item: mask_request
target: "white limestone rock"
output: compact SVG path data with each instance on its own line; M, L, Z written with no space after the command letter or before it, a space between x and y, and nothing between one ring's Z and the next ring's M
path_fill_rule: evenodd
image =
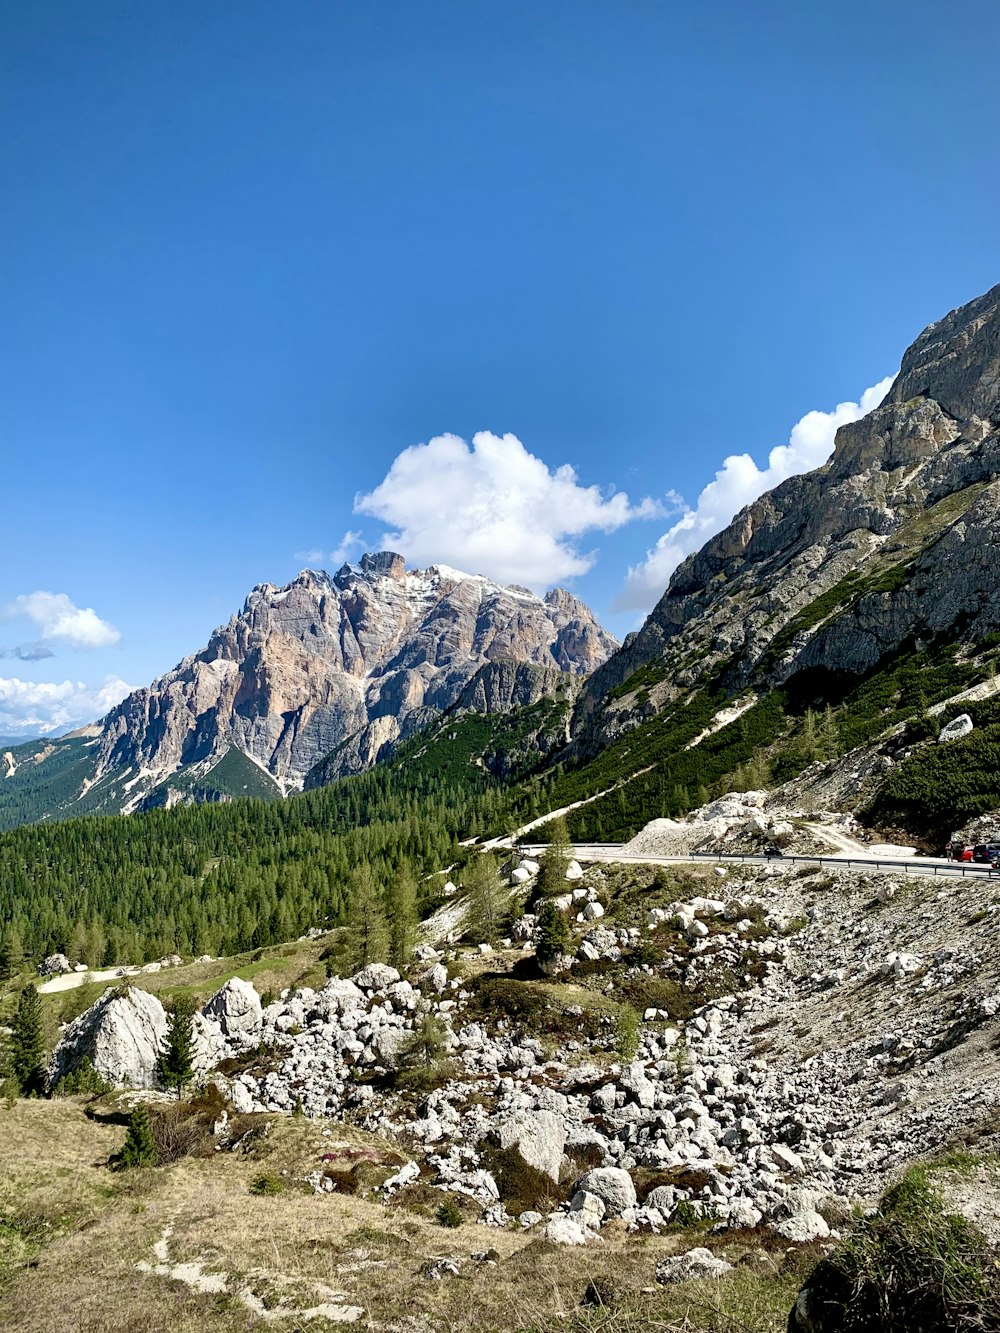
M77 1067L85 1057L90 1059L97 1073L117 1087L152 1088L155 1082L155 1068L162 1041L167 1029L167 1015L158 998L144 991L129 987L124 989L108 988L97 1002L65 1028L54 1051L50 1071L50 1082L54 1083Z
M608 1216L615 1217L636 1206L637 1198L634 1184L628 1172L620 1167L598 1167L587 1172L576 1181L574 1188L574 1194L582 1191L595 1195L603 1201Z

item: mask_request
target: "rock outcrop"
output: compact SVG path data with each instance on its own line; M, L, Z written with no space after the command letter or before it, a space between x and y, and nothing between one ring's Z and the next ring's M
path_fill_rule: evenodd
M640 667L646 716L686 688L721 675L733 691L747 685L766 690L807 668L862 674L899 647L940 636L976 638L1000 628L1000 607L995 594L995 557L1000 529L1000 285L927 329L905 354L899 373L883 403L861 420L840 427L830 461L811 473L791 477L741 511L727 528L681 565L643 626L587 683L577 710L573 732L583 749L597 748L640 720L634 695L620 688Z
M383 551L342 567L335 575L307 570L287 586L259 585L250 595L242 611L214 633L207 647L149 686L134 692L107 716L95 746L95 781L127 770L137 778L132 799L180 768L221 759L232 746L288 790L302 786L310 770L324 760L323 779L364 769L389 753L399 740L455 704L475 710L504 711L541 698L561 675L584 676L603 662L617 646L580 601L558 588L544 597L442 566L408 572L401 556Z
M77 1068L85 1058L89 1058L98 1074L115 1086L149 1088L154 1085L156 1061L167 1029L167 1016L158 998L150 993L132 987L109 988L97 1002L64 1029L54 1052L49 1072L50 1084L55 1085L64 1076Z

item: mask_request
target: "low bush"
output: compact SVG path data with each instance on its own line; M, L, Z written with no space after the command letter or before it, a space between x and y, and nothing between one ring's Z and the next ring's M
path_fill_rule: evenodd
M946 1212L939 1196L930 1186L926 1170L918 1166L885 1193L875 1214L858 1221L848 1238L832 1254L820 1261L806 1282L789 1326L793 1333L804 1329L842 1333L959 1333L1000 1329L1000 1287L995 1263L985 1236L967 1218Z
M448 1195L438 1208L435 1215L438 1223L442 1226L449 1228L456 1228L462 1225L464 1221L462 1210L454 1198Z
M257 1196L275 1196L283 1192L285 1183L280 1176L270 1172L262 1172L253 1178L249 1187L251 1193Z
M112 1086L96 1071L89 1057L84 1057L77 1069L66 1074L54 1087L52 1096L63 1097L87 1094L97 1096L101 1096L112 1091Z
M504 1149L493 1146L485 1148L483 1163L495 1179L501 1200L509 1213L516 1216L525 1211L532 1210L547 1213L556 1207L563 1197L560 1188L548 1175L527 1163L516 1147Z

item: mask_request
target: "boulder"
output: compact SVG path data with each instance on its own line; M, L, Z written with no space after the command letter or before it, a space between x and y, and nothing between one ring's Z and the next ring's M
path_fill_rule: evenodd
M361 989L351 980L339 977L331 977L316 995L313 1011L328 1022L350 1011L362 1008L365 1003L365 996Z
M565 878L570 881L576 881L582 879L584 873L578 861L574 860L570 860L566 868L565 874Z
M808 1208L801 1208L789 1217L772 1224L774 1232L784 1239L795 1242L803 1242L829 1237L830 1229L824 1218L815 1210Z
M261 1000L251 982L235 977L227 982L205 1005L202 1012L205 1017L217 1024L227 1042L239 1049L248 1049L259 1043L263 1023Z
M563 1120L555 1112L544 1110L533 1111L515 1110L497 1115L491 1125L491 1135L502 1149L516 1147L526 1163L547 1175L554 1181L558 1181L566 1138L566 1129Z
M442 963L438 962L425 973L421 979L425 983L438 994L443 993L448 983L448 974L447 969Z
M352 979L355 985L362 990L375 992L383 990L401 979L400 974L396 969L388 965L379 963L370 963L354 975Z
M975 728L970 714L962 714L943 727L938 737L938 745L955 740L968 734Z
M695 1279L718 1278L732 1269L733 1265L715 1256L706 1248L698 1247L682 1254L664 1259L657 1265L656 1274L657 1283L670 1284Z
M108 988L97 1002L66 1027L54 1051L50 1071L50 1081L54 1083L78 1067L84 1058L89 1058L98 1074L117 1087L151 1088L155 1081L155 1066L167 1025L167 1015L158 998L146 992L130 988Z
M595 1195L603 1201L608 1216L618 1216L627 1209L636 1207L637 1197L635 1187L628 1172L618 1167L599 1167L589 1171L579 1178L574 1187L574 1193L582 1191Z
M606 1213L606 1207L604 1202L600 1197L585 1190L575 1192L570 1201L570 1214L572 1218L587 1227L593 1229L599 1229Z
M886 956L881 965L883 975L891 975L898 978L919 971L923 964L919 957L908 953L892 951Z
M556 1213L550 1216L544 1231L545 1238L551 1242L560 1245L585 1245L593 1234L589 1228L579 1220L568 1215Z
M74 966L63 953L55 953L45 958L43 962L38 966L38 973L43 976L53 976L67 974L74 971Z

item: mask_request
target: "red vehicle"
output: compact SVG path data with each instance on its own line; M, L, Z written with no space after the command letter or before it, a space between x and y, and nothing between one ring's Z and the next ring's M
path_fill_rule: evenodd
M949 858L959 862L971 862L973 859L974 846L954 843L949 846L948 853Z

